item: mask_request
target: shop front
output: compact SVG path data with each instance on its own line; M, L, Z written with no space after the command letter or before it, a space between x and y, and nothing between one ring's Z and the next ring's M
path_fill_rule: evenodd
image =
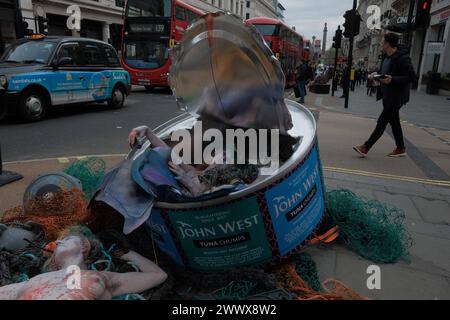
M18 17L17 3L16 0L0 0L0 57L8 45L16 40L17 34L17 29L16 31L18 25L17 21L19 21L20 17Z

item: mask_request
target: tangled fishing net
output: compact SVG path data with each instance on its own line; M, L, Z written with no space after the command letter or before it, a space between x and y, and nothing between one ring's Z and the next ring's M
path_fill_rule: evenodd
M41 273L41 267L47 258L43 254L43 249L46 244L42 232L39 232L33 241L33 245L13 253L5 250L0 250L0 286L8 285L14 283L18 283L24 281ZM11 227L28 229L26 225L19 222L14 222L6 224Z
M27 202L26 207L20 206L7 210L0 219L0 223L22 222L33 221L41 225L46 240L51 241L55 240L62 231L68 227L77 224L86 224L89 220L90 214L86 207L86 202L84 194L81 190L74 189L74 190L63 191L55 193L51 198L38 197Z
M366 298L360 295L342 283L334 279L327 280L323 283L324 291L320 292L313 289L299 276L296 270L296 265L293 263L285 263L278 267L274 271L279 286L284 288L297 295L296 300L366 300Z
M300 253L293 256L292 261L296 264L295 269L297 273L312 289L319 292L322 288L319 278L317 270L316 264L312 258L309 254L305 252Z
M83 190L87 199L91 199L94 194L100 185L105 175L106 168L105 163L102 159L95 157L89 157L84 159L78 160L65 169L64 172L76 178L81 181Z
M406 216L402 210L394 208L375 200L365 200L359 197L349 190L335 190L327 193L328 209L329 218L331 223L339 226L340 234L341 238L349 248L365 258L378 263L393 263L401 259L408 260L408 248L412 245L412 241L403 224Z

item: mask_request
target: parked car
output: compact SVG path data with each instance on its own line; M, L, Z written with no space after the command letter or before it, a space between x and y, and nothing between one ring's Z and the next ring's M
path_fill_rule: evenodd
M106 101L111 108L118 109L124 105L125 98L131 91L130 75L121 66L115 49L107 43L93 39L70 37L60 37L33 35L32 37L19 40L7 48L0 60L0 119L8 113L17 113L27 121L37 121L42 119L50 107L78 103L97 102Z

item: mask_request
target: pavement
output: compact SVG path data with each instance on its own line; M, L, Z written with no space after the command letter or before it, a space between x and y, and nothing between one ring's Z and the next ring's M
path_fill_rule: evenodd
M350 149L353 144L361 143L375 126L375 120L366 114L360 115L347 111L342 111L339 98L335 97L308 94L305 105L313 112L318 122L318 133L326 185L328 190L343 188L352 190L357 194L368 199L378 200L404 210L406 217L405 225L413 240L413 245L410 249L411 262L378 265L381 271L381 289L369 290L367 286L368 273L367 268L375 264L359 256L340 244L334 244L328 247L312 248L307 249L317 264L321 281L335 277L361 294L373 299L450 299L450 178L449 144L450 136L448 129L428 128L405 122L405 135L411 144L406 158L392 159L385 156L394 148L393 139L389 134L385 135L372 151L369 158L361 159ZM21 204L22 195L31 180L41 173L62 170L78 158L75 157L61 157L41 160L18 160L4 163L4 169L21 173L25 179L0 187L0 214L9 208ZM123 154L101 156L109 169L123 159ZM376 107L374 100L371 104Z

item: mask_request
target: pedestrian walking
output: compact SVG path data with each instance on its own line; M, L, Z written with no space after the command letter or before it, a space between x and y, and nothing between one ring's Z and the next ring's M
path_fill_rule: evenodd
M311 71L307 61L304 61L297 67L296 72L296 80L300 97L301 98L297 101L300 103L304 103L305 101L306 89L306 82L309 80Z
M416 77L409 53L409 49L399 45L399 37L395 34L389 33L384 36L382 46L384 57L379 72L381 78L375 77L375 74L371 74L369 78L377 87L377 101L382 99L383 105L383 110L379 118L375 129L367 141L362 145L352 147L361 157L366 157L369 151L383 134L388 123L391 125L396 145L395 150L387 155L391 157L401 157L406 156L406 152L401 124L399 114L400 109L409 102L410 96L410 86Z
M355 91L356 77L356 71L353 66L350 72L350 87L351 91Z
M349 87L350 81L350 74L348 68L349 67L345 67L342 73L341 82L341 86L343 90L343 93L341 97L339 98L345 98L346 96L347 91Z

